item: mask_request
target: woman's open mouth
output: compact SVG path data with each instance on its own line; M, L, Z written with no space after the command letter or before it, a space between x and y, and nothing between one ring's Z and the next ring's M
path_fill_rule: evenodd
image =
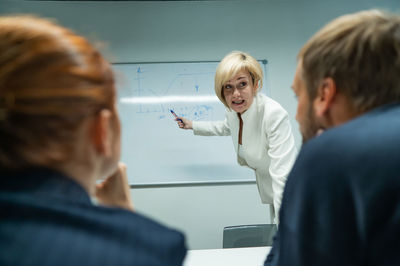
M235 106L239 106L243 104L244 104L245 100L241 100L237 101L232 101L232 104Z

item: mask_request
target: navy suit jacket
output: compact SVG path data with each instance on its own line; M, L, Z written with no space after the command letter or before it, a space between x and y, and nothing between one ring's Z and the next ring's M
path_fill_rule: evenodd
M95 206L86 191L73 180L56 172L45 169L35 169L31 171L17 174L0 173L0 265L164 265L181 265L186 253L186 249L183 235L137 213L117 208Z
M265 263L266 266L362 266L368 265L385 266L400 266L400 104L391 104L373 110L341 126L329 130L304 145L288 178L284 193L280 215L280 224L272 250Z

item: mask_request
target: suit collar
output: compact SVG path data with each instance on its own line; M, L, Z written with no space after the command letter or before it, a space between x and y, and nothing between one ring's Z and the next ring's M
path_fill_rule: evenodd
M256 114L257 110L257 104L258 106L257 99L258 101L257 96L258 95L257 93L254 97L253 101L251 105L241 116L244 122L245 121L252 117Z
M12 172L0 171L0 191L4 192L29 194L36 197L47 197L61 199L65 199L65 200L92 204L89 196L86 190L71 178L57 171L45 168L33 168L22 171Z

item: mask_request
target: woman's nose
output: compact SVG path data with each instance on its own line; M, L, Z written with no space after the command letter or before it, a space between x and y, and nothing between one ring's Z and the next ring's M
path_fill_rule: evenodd
M239 96L240 94L239 90L235 87L233 92L233 96Z

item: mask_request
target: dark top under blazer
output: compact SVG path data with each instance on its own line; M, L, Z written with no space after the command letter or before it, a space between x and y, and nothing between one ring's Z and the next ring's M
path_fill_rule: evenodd
M35 169L28 173L12 174L0 173L0 265L164 265L182 265L186 250L183 235L177 231L169 229L139 214L118 208L95 206L85 190L71 179L53 171L42 169Z
M280 226L271 252L264 265L295 266L308 266L321 265L325 266L392 265L400 265L400 105L392 104L378 108L336 128L331 129L304 145L288 179L284 193L280 215Z

